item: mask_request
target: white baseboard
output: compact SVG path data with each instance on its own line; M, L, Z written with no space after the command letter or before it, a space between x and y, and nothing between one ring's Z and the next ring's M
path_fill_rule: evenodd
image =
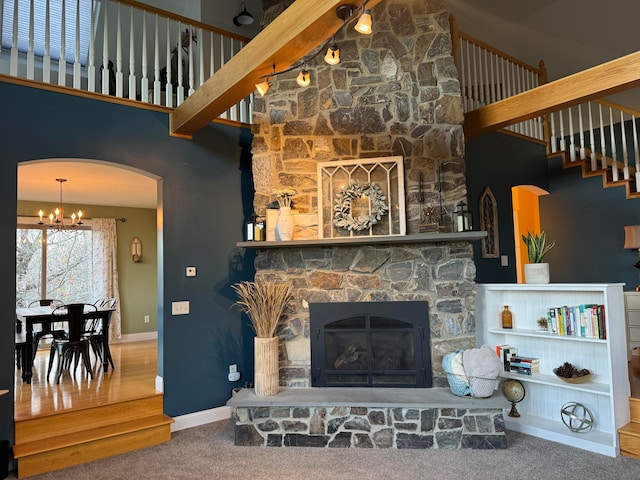
M232 408L225 406L215 408L192 413L175 417L173 417L174 422L171 426L171 430L172 432L216 422L230 418Z
M146 332L130 334L122 334L120 339L110 340L110 343L123 343L143 341L150 340L157 340L158 336L157 330L152 332Z

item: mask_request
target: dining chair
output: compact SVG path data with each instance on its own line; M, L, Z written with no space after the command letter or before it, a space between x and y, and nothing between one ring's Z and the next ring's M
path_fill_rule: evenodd
M75 361L74 368L74 374L77 369L80 357L89 375L93 378L93 374L90 359L90 343L89 339L83 336L86 314L97 311L97 308L93 304L77 303L58 306L53 312L53 315L66 315L68 326L68 338L62 339L53 339L51 346L47 378L48 378L51 372L54 360L57 356L57 364L56 383L59 383L63 370L66 368L70 369L72 361Z
M109 349L107 349L107 353L103 352L104 338L102 319L98 318L95 318L86 320L83 336L89 339L92 350L99 362L103 362L103 354L106 354L106 359L111 365L111 367L115 369L114 363ZM108 299L102 299L98 307L102 309L114 309L117 302L115 298L110 298Z
M22 365L26 362L25 361L24 355L26 355L26 334L22 332L18 332L20 333L15 333L15 343L16 365L17 369L20 370L22 369Z
M38 347L42 338L49 336L53 338L63 339L67 337L67 333L60 325L57 329L54 323L47 325L41 325L39 330L33 332L33 341L32 356L34 361L35 359ZM40 306L58 307L64 304L63 302L55 299L41 299L39 300L35 300L29 303L28 308Z

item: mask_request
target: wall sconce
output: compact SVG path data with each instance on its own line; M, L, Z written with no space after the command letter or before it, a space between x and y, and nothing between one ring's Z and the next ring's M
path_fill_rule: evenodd
M625 238L624 249L633 249L638 251L640 257L640 225L634 225L630 226L624 226ZM640 258L639 258L633 266L640 269ZM640 285L636 287L636 291L640 291Z
M472 217L471 213L468 209L464 201L463 200L456 208L453 212L453 226L454 232L458 232L469 231L473 229L472 222Z
M131 259L132 263L140 263L142 260L142 246L141 241L138 237L134 237L131 241Z
M371 11L368 9L364 9L364 3L362 9L363 11L358 20L355 26L355 30L362 34L368 35L372 33L372 22Z
M246 2L241 2L238 9L238 13L233 19L234 25L239 26L244 26L253 24L255 18L247 11ZM243 6L244 6L244 10L240 11Z

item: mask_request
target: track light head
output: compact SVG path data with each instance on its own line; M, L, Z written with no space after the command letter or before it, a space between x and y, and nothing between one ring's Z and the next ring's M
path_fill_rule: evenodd
M267 92L272 84L268 80L268 76L264 81L254 85L257 91L260 95L262 98Z
M302 87L306 87L310 85L310 74L308 70L306 69L302 69L297 77L296 81L298 85Z
M326 54L324 58L325 62L330 65L335 65L340 63L340 52L334 40L330 46L329 46Z
M362 34L368 35L372 33L372 25L371 10L363 8L363 12L360 16L357 23L354 28L357 31Z

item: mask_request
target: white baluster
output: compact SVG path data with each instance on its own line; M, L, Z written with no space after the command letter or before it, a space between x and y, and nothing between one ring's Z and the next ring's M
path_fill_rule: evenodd
M573 127L572 112L571 107L569 107L568 110L569 132L569 143L570 141L569 148L570 158L571 162L575 162L576 158Z
M506 81L506 72L505 65L506 59L502 58L501 59L500 65L501 69L501 73L500 76L501 80L499 85L500 85L498 89L499 95L498 99L501 100L505 98L505 92L504 88Z
M81 77L82 79L81 69L82 67L80 61L80 0L76 0L76 7L75 30L75 42L74 55L73 78L73 88L77 89L81 89Z
M581 160L586 159L586 153L584 133L583 121L581 107L579 103L578 107L579 129L579 139L580 143L579 148L579 159Z
M135 39L134 31L135 33L134 24L134 10L132 7L130 10L130 31L129 41L130 45L129 56L129 96L128 94L129 99L134 100L136 99L137 91L137 81L135 71L135 54L134 37Z
M18 0L14 0L13 21L12 44L11 50L10 67L10 76L18 76L18 53L19 55L18 46L18 13L19 9Z
M560 132L560 151L566 151L566 141L564 132L563 115L562 110L561 110L557 113L559 114Z
M142 69L141 86L141 101L145 103L149 101L149 85L147 68L148 64L147 51L147 42L146 19L146 12L143 11L143 23L142 46L141 65Z
M196 31L200 34L198 36L199 40L198 44L199 50L199 80L198 87L202 86L205 81L205 74L204 51L204 33L201 28Z
M462 43L460 46L459 68L460 82L460 87L462 96L464 112L468 112L467 105L467 97L466 93L467 85L467 76L465 66L464 50L464 46Z
M117 17L116 48L116 91L115 93L118 98L123 98L124 96L123 91L124 85L122 58L123 57L122 50L122 34L121 11L121 4L118 2Z
M612 174L612 180L615 182L619 180L619 175L617 159L617 155L615 138L612 107L609 107L610 132L611 147L612 155L612 164L611 168Z
M159 40L159 17L156 12L155 19L155 26L154 49L154 85L153 90L154 94L153 103L157 105L161 105L161 84L160 79Z
M487 84L486 75L486 68L482 68L486 65L486 52L483 48L480 52L480 59L478 63L479 75L480 84L479 85L479 95L480 105L483 106L487 105L486 92L486 82Z
M471 63L470 42L465 40L465 46L467 51L465 56L466 58L468 77L468 84L466 93L467 111L473 110L474 106L473 87L474 83L474 79L473 72L471 69Z
M95 92L95 77L96 79L95 70L95 46L94 29L90 27L89 32L89 44L88 48L87 69L87 92ZM90 25L94 26L94 0L91 0L90 11Z
M475 45L472 45L472 59L471 57L472 63L473 80L472 91L473 105L472 109L478 108L480 105L479 99L478 84L479 82L477 66L477 58L476 49Z
M187 31L189 36L188 57L189 82L189 88L188 92L190 96L195 92L194 85L195 81L194 70L194 65L193 42L193 26L190 26Z
M640 192L640 154L638 134L636 124L636 119L635 115L632 115L632 126L634 145L635 173L635 178L636 192Z
M549 115L550 125L550 137L551 149L551 153L556 153L557 151L557 140L555 128L555 123L554 114L552 111Z
M599 109L600 132L600 136L601 144L600 142L601 154L601 169L606 170L608 166L607 164L606 151L606 147L604 127L603 117L602 110L602 105L598 103Z
M591 171L597 170L597 158L595 146L595 138L593 126L593 123L591 107L591 103L589 101L588 106L589 121L590 139L590 149Z
M489 99L490 103L494 103L496 99L495 90L495 85L494 64L493 60L494 56L491 52L487 52L487 58L488 65L487 67L489 87Z
M221 65L220 63L220 65L221 69L224 65L225 63L225 57L224 40L225 36L221 36L220 41ZM227 119L228 115L229 114L225 111L218 117L223 119Z
M623 111L620 111L620 115L621 121L620 125L621 127L622 147L623 155L623 164L624 162L623 171L623 179L630 179L629 164L628 153L627 149L626 136L626 132L624 119L624 115Z
M214 34L211 30L210 35L210 64L209 75L210 77L214 75L215 71L215 65L214 60L215 62L214 51Z
M170 23L170 19L167 17L166 32L166 75L165 98L165 105L168 107L173 107L173 87L171 78L172 76L171 58ZM178 53L176 50L176 56Z
M182 49L182 37L181 24L182 23L178 22L178 46L176 51L177 59L177 78L178 82L177 89L177 106L180 106L184 101L185 95L184 97L183 74Z
M34 80L34 63L35 65L34 55L34 0L30 0L29 15L29 37L28 41L27 62L27 79Z
M65 0L62 0L61 16L60 47L60 55L58 63L58 86L65 86L66 84L66 27L65 29L66 21L66 11Z
M109 94L109 53L108 30L109 26L108 21L108 8L103 9L104 14L103 33L103 50L102 54L101 77L101 93L107 95Z
M43 83L50 83L51 80L50 55L50 0L46 0L45 9L45 30L44 43L43 66Z

